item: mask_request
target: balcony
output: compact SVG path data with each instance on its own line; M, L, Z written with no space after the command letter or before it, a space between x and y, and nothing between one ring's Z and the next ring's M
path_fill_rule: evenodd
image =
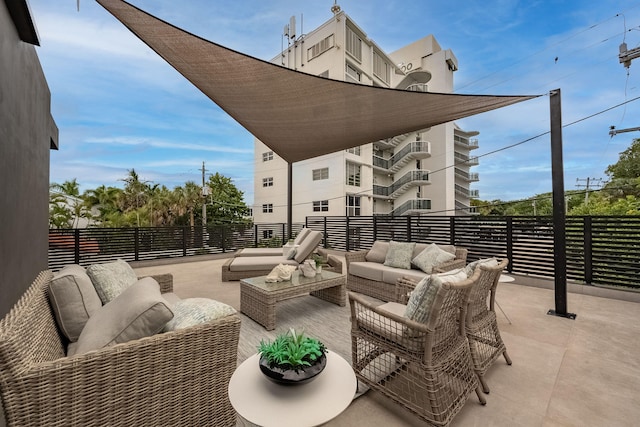
M392 211L390 215L394 216L413 215L417 215L429 213L431 209L431 199L413 199L407 201L403 203Z
M454 153L454 156L456 164L462 164L470 166L476 166L479 164L479 160L477 156L473 157L470 157L460 153Z
M461 178L463 180L467 182L475 182L479 181L479 174L477 173L472 173L464 171L456 167L455 170L455 174L457 178Z
M429 172L415 170L407 173L397 180L390 186L373 185L373 195L381 197L394 199L405 193L409 189L412 187L431 184L429 177Z
M471 150L479 148L478 138L465 138L458 135L454 135L454 143L459 146Z
M455 190L456 194L460 195L467 198L479 198L479 190L471 190L465 187L456 184L455 186Z
M476 215L478 214L477 207L464 204L458 201L455 202L456 211L456 215Z
M426 141L414 141L404 147L388 159L373 155L373 168L387 172L395 173L412 160L428 158L431 154L430 146L430 142Z

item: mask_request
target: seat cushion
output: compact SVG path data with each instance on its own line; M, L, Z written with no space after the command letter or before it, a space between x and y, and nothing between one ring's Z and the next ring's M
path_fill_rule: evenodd
M385 262L386 257L389 247L389 242L375 241L371 248L365 256L366 261L373 262L377 262L381 264Z
M87 268L87 273L91 280L103 304L106 304L115 298L130 286L138 281L136 274L129 264L123 260L119 259L113 262L92 265Z
M283 256L283 248L279 247L277 248L245 248L239 251L235 255L236 257L265 256Z
M400 242L390 241L388 250L385 258L384 265L386 266L399 268L410 269L413 251L415 247L415 242Z
M410 278L418 282L424 278L426 274L422 271L417 269L407 269L387 267L383 270L382 281L395 286L398 279L405 277Z
M153 335L161 331L168 321L173 318L173 313L166 299L161 296L158 282L150 277L145 277L133 284L91 316L87 322L78 339L76 348L68 348L68 355L80 354L105 347Z
M66 266L53 276L49 290L49 298L58 325L60 329L70 342L75 342L92 314L102 307L102 302L84 268L75 264Z
M167 332L186 328L215 320L230 315L235 314L236 310L231 306L215 300L206 298L187 298L179 301L172 305L172 310L175 316L164 326L163 331Z
M279 257L275 256L263 256L261 257L239 257L233 258L232 262L229 265L229 271L252 271L271 270L279 264L292 265L296 266L299 264L294 260L289 260L282 256Z
M375 281L383 281L383 271L388 268L383 265L383 264L375 262L353 262L349 264L349 269L348 273L355 276Z
M307 235L302 241L298 247L294 258L296 262L301 263L308 258L320 243L323 237L323 233L318 231L311 230Z
M431 244L419 254L411 260L411 263L423 271L428 274L432 273L433 268L443 263L454 259L455 255L441 249L435 244Z

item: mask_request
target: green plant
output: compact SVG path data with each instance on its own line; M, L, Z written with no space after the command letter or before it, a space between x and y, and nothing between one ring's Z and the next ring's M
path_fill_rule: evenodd
M289 369L294 369L306 366L310 366L327 351L325 347L318 339L305 336L303 332L298 333L292 328L285 333L278 335L274 341L261 341L258 350L261 355L266 358L270 365L276 365L282 368Z
M321 256L317 254L314 254L312 257L312 258L315 262L316 267L318 267L323 264L324 260L325 259Z

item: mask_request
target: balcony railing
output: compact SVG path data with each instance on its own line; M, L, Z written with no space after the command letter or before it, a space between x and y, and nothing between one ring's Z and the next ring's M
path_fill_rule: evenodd
M469 249L468 261L490 257L506 257L510 260L508 272L550 278L554 276L554 245L553 218L549 216L523 217L437 216L400 216L381 215L364 217L307 217L306 226L324 233L323 247L348 251L370 248L375 240L388 240L451 244ZM208 226L206 230L191 227L52 229L49 236L49 269L56 270L71 262L84 265L121 259L129 261L184 257L202 254L217 254L235 251L244 247L269 246L281 246L287 234L286 224ZM599 217L566 217L567 275L569 279L593 285L614 286L640 290L638 279L640 272L640 216L603 216ZM294 224L294 236L304 224Z
M471 150L479 148L478 139L474 138L465 138L458 135L454 135L454 142L459 145Z
M457 184L455 186L455 192L460 195L464 197L471 198L479 198L479 190L471 190Z
M405 174L399 179L395 181L392 185L388 186L373 185L373 192L374 196L379 196L391 198L395 198L406 192L410 187L430 184L429 177L429 172L424 171L414 170Z
M404 147L387 160L378 156L373 155L373 166L377 168L392 172L396 172L413 159L422 159L430 156L431 152L430 147L430 142L426 141L414 141Z
M405 202L391 212L392 216L412 215L427 214L431 209L431 200L427 199L413 199Z
M464 164L470 166L475 166L479 164L479 160L477 156L473 157L469 157L465 155L459 153L455 153L454 156L455 160L457 164Z
M479 181L479 174L477 173L472 173L464 171L456 167L455 170L455 174L458 178L459 177L468 182L472 182Z

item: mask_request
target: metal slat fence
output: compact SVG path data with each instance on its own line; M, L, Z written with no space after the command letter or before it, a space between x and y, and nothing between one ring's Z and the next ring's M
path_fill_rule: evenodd
M390 240L426 243L451 244L469 249L468 261L489 257L506 257L510 260L508 272L551 278L554 274L553 221L551 216L523 217L510 217L360 216L356 217L307 217L306 224L294 224L291 231L294 237L304 225L324 233L323 247L347 251L369 249L375 240ZM132 261L232 252L245 247L280 247L286 242L289 234L285 223L209 226L204 230L198 227L123 228L54 229L50 230L49 247L49 268L56 270L69 263L85 265L117 259ZM640 272L640 217L634 216L608 217L567 217L566 226L567 250L567 275L569 279L600 286L613 286L640 289L637 279Z

